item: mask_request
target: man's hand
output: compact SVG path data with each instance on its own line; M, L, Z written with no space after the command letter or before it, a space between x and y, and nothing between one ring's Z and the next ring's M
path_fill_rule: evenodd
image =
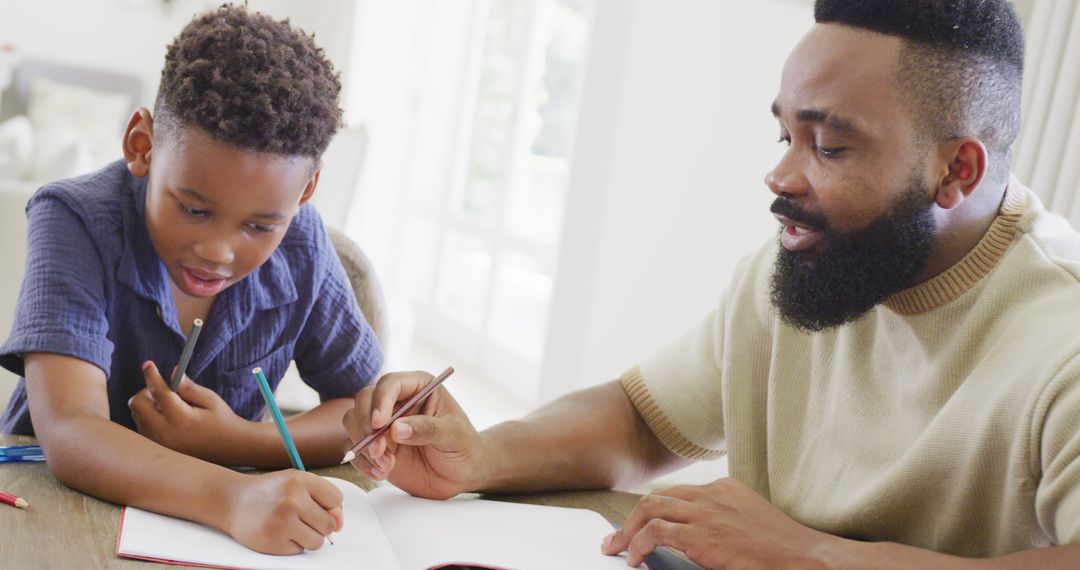
M194 383L186 375L176 393L172 391L153 363L148 361L142 366L147 387L136 394L128 402L139 433L168 448L196 457L213 461L217 459L215 455L222 445L223 440L244 430L249 422L236 415L227 403L216 392Z
M694 562L706 568L824 568L823 564L811 558L814 552L829 541L839 539L799 524L749 488L732 478L725 478L703 486L678 486L655 492L643 498L627 518L626 525L605 539L601 550L611 556L628 550L628 565L637 566L656 548L666 546L683 552Z
M370 478L376 480L387 479L396 486L416 496L439 499L450 498L461 492L476 489L484 471L491 468L489 462L484 459L485 448L482 439L450 393L440 386L416 409L396 420L388 432L371 443L352 462L353 466ZM419 391L433 379L432 375L420 372L386 374L373 386L364 389L355 396L355 406L344 414L343 423L350 439L346 444L345 450L371 432L384 426L396 407Z
M226 505L224 529L239 542L259 552L278 555L296 554L304 550L316 550L324 545L324 537L343 528L342 493L337 487L316 475L292 470L284 470L261 475L244 476L234 491L228 494L231 498Z

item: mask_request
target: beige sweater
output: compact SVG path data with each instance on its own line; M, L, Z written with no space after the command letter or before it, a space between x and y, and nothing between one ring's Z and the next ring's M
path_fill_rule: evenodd
M899 293L851 324L821 333L806 334L781 323L768 301L769 279L776 250L775 241L743 262L723 300L703 323L623 376L624 388L658 437L674 452L691 459L707 459L728 452L731 474L803 524L832 534L865 540L892 541L959 555L988 556L1039 546L1080 541L1080 237L1064 220L1045 212L1035 195L1013 179L997 219L975 249L953 267L929 281Z

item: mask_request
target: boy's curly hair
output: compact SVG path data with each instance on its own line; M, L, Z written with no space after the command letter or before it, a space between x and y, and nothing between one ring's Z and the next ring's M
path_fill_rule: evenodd
M341 123L342 112L337 101L342 83L321 48L314 44L313 37L291 27L288 20L277 21L263 14L249 12L243 7L224 5L192 20L168 47L154 110L155 129L174 136L179 126L195 126L219 141L254 151L319 159Z

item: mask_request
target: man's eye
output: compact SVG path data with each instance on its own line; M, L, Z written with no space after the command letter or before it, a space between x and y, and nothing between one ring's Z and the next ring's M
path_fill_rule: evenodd
M845 147L831 147L815 146L817 153L825 158L832 159L839 158L847 148Z
M785 134L781 134L777 142L784 143L789 147L791 143L791 139L789 135Z

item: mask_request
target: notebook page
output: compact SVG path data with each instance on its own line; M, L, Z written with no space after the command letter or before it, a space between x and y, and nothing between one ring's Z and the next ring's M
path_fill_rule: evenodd
M235 568L282 569L302 569L349 568L355 570L388 570L400 567L366 492L343 479L325 478L341 489L344 496L343 507L345 522L343 530L333 535L334 545L326 544L317 551L307 551L293 556L278 556L259 553L245 547L226 534L194 522L174 518L130 507L124 510L117 546L117 554L123 557L139 558L176 563Z
M452 563L524 570L577 569L626 570L625 558L604 556L600 551L602 538L614 530L601 515L587 510L508 503L460 497L449 501L435 501L413 497L393 488L382 487L369 492L369 498L404 569L430 568Z

